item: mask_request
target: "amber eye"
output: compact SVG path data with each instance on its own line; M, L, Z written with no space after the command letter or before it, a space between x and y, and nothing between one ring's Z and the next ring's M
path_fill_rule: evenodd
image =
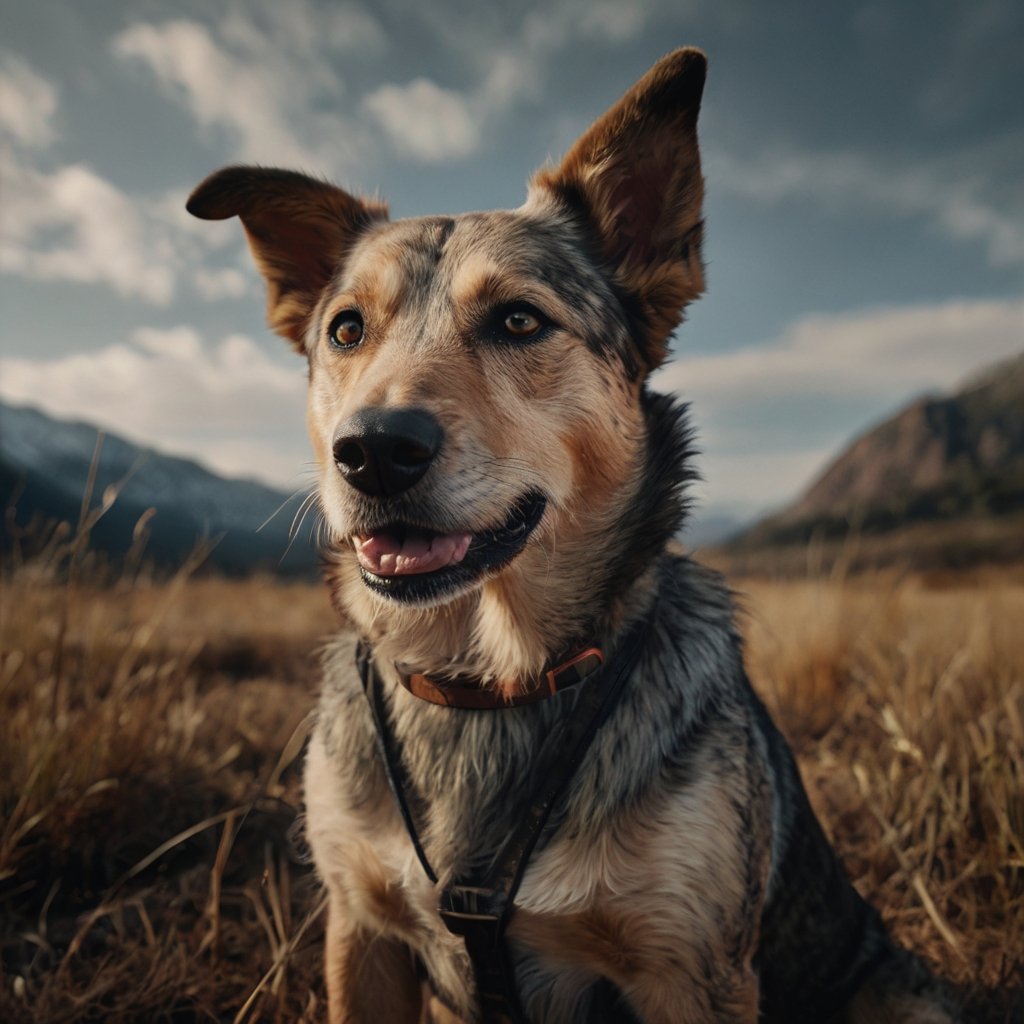
M538 317L525 310L516 310L511 312L504 318L503 325L506 331L513 336L523 338L532 336L540 330L542 325Z
M328 332L328 340L335 346L341 348L350 348L356 346L362 341L364 333L364 324L361 316L357 311L349 309L337 314L331 322Z

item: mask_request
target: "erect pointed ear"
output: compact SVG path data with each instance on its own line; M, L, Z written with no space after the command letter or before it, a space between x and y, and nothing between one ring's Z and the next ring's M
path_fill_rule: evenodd
M706 59L701 51L686 47L664 57L575 143L558 167L538 171L531 184L531 200L550 195L567 208L581 213L595 236L601 257L635 315L642 355L649 370L659 365L667 354L669 335L681 320L684 306L704 290L701 254L703 181L701 173L696 128L706 69Z
M241 166L222 168L203 181L187 200L186 210L202 219L217 220L240 216L254 257L267 286L267 318L273 330L290 340L299 351L304 351L304 333L315 304L358 235L373 221L386 219L387 211L384 205L361 200L332 185L292 171Z

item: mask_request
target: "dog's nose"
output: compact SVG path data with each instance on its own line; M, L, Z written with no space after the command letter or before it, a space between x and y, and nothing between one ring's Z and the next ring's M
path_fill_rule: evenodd
M366 494L376 497L391 497L407 490L423 477L441 446L443 431L436 419L428 412L413 408L368 408L361 411L341 425L334 439L333 453L338 469L349 484Z

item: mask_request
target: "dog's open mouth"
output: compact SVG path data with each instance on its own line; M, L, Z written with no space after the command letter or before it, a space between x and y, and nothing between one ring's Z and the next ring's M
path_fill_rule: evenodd
M500 527L475 533L465 532L441 533L399 522L369 533L354 535L352 539L364 582L372 589L401 601L417 602L430 600L471 583L486 572L504 566L521 551L543 516L547 500L540 493L530 492L516 503Z

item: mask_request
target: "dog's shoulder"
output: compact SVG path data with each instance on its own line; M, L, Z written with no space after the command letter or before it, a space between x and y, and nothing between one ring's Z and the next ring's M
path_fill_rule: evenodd
M657 594L651 610L646 657L642 661L647 687L686 704L685 721L700 717L737 702L744 702L749 688L743 668L742 645L735 621L735 605L732 593L721 575L684 554L666 551L658 567Z

